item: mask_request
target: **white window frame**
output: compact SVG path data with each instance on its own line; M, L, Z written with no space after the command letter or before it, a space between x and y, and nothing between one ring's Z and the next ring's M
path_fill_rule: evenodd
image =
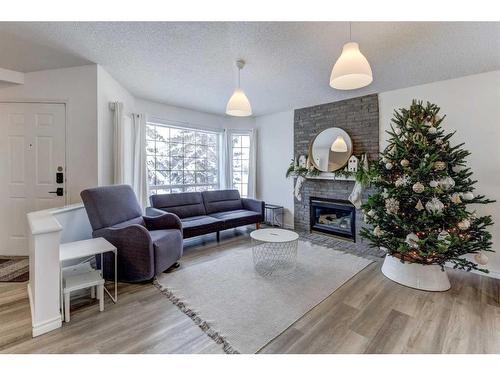
M250 178L250 171L252 160L252 154L251 156L252 148L252 132L248 130L232 130L228 131L229 165L229 189L235 189L233 182L233 174L234 170L233 165L233 149L232 140L233 136L249 136L249 146L248 173L248 177L246 185L247 185L247 194L245 195L240 194L242 198L249 196Z
M217 137L217 143L216 147L217 153L217 184L191 184L149 185L149 177L148 180L148 187L150 190L173 189L181 189L184 191L186 187L191 187L212 186L215 190L220 188L223 183L222 181L221 160L222 160L221 149L223 130L208 128L187 123L156 118L149 118L146 122L146 126L152 125L191 131L215 134Z

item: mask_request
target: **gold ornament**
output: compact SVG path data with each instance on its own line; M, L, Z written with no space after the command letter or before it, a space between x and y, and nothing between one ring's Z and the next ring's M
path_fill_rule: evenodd
M438 181L439 186L444 190L449 190L455 186L455 182L452 178L448 176Z
M420 199L419 199L415 207L418 211L422 211L424 208L424 207Z
M424 190L425 189L423 184L419 182L416 182L412 187L412 188L414 192L419 194L423 192Z
M461 201L460 194L458 193L454 193L451 197L451 201L455 204L459 204L463 201Z
M463 219L465 220L460 221L457 225L460 230L467 230L470 226L470 221L467 219Z
M389 162L385 164L385 168L388 170L391 170L393 168L393 164Z
M401 166L406 167L408 167L410 163L407 159L402 159L400 162Z
M418 132L414 134L413 134L412 138L415 143L417 143L424 142L425 140L424 135L423 137L422 133Z
M397 214L399 210L399 201L394 198L389 198L385 200L385 204L386 212L390 214Z
M446 163L442 161L436 161L433 166L436 171L440 171L446 169Z
M376 237L380 237L383 233L383 232L379 226L376 226L373 231L373 233Z
M437 128L433 126L431 126L430 128L429 126L428 133L432 135L433 135L437 133Z

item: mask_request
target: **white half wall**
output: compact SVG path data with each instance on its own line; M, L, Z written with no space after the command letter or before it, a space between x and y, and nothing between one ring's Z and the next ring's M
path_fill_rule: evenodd
M492 215L496 225L490 228L493 237L493 249L498 253L486 253L491 260L487 266L495 277L500 277L500 147L500 70L486 73L469 76L386 92L379 94L380 132L380 149L384 150L388 136L384 131L388 130L394 109L410 106L412 99L418 99L432 102L441 107L441 114L446 114L446 118L442 124L446 128L451 131L457 131L452 140L455 144L465 142L465 148L472 153L468 158L468 164L474 173L472 177L477 181L475 194L483 194L497 202L487 205L477 205L477 214Z
M284 176L293 156L293 132L294 110L271 114L255 118L258 138L257 149L257 198L261 199L268 203L277 204L284 206L284 225L293 229L294 221L293 178L288 179Z
M0 101L11 101L66 102L66 130L67 144L66 151L68 186L68 203L80 202L80 191L86 188L96 186L98 182L98 160L97 143L98 139L97 124L97 65L92 65L70 68L48 70L28 73L24 74L24 84L0 87Z

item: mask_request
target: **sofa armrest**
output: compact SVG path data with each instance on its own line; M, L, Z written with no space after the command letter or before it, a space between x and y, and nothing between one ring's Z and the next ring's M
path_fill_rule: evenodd
M166 211L153 207L146 207L146 216L152 217L157 216L163 215Z
M250 198L241 198L243 208L252 211L257 212L262 215L262 219L264 218L265 204L265 202L263 201Z
M118 279L126 279L130 281L140 281L154 277L154 252L152 240L148 231L143 225L135 224L124 227L110 227L101 229L93 232L93 237L103 237L116 247L118 251L119 262Z
M162 210L162 214L158 216L143 216L146 226L148 230L174 229L182 230L182 224L178 216L172 213L169 213Z

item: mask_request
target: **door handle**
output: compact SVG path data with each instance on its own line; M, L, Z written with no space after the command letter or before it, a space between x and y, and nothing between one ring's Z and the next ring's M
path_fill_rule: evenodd
M58 196L63 196L64 192L63 188L57 188L56 191L51 191L48 193L56 194Z

